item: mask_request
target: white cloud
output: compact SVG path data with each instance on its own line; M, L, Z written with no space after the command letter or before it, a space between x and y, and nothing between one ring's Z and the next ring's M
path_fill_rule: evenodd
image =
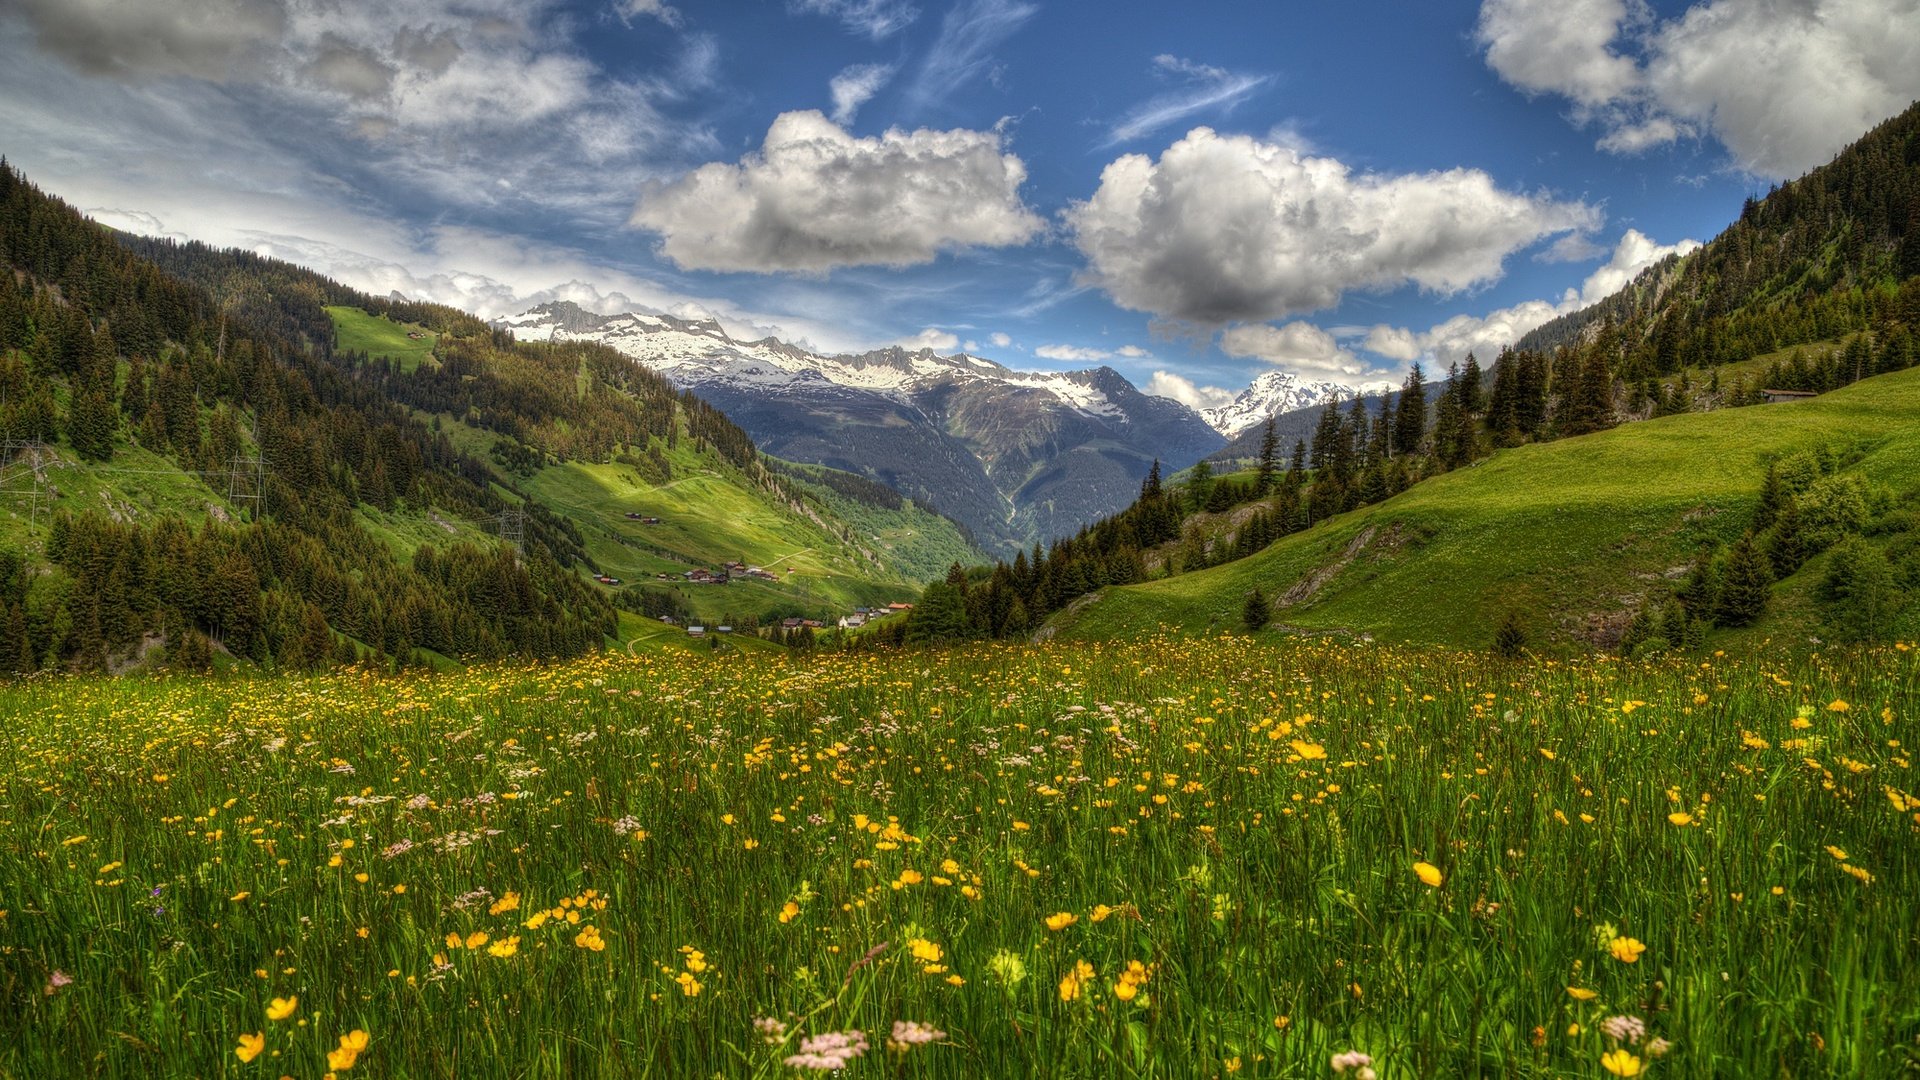
M844 126L850 125L858 109L877 94L894 73L894 67L884 64L858 64L846 68L830 80L829 87L834 106L832 118L835 123Z
M855 265L904 266L929 262L945 250L1023 245L1044 225L1022 202L1018 190L1027 175L1023 161L1004 150L998 133L963 130L890 130L878 137L857 139L816 111L783 113L773 123L760 151L733 165L711 162L672 182L648 185L633 213L630 223L661 235L660 254L685 268L767 273L781 271L819 272Z
M1509 83L1529 93L1551 92L1566 95L1577 105L1592 110L1618 101L1632 94L1640 78L1635 60L1616 53L1612 45L1639 0L1485 0L1478 15L1477 38L1486 51L1487 62Z
M1004 332L995 332L990 335L988 339L993 346L1004 349L1012 345L1012 338Z
M1257 359L1284 368L1338 381L1347 381L1376 372L1355 353L1339 344L1332 334L1310 323L1294 321L1278 326L1262 323L1230 326L1220 337L1220 347L1228 356Z
M1642 0L1485 0L1477 32L1490 66L1507 82L1529 93L1557 93L1572 102L1574 122L1601 128L1600 149L1634 154L1697 134L1710 134L1724 145L1740 168L1763 177L1787 178L1816 167L1876 123L1906 108L1920 93L1920 0L1702 0L1671 20L1657 21Z
M1384 325L1373 326L1366 333L1362 346L1368 352L1402 363L1423 358L1442 366L1463 360L1470 351L1485 361L1539 326L1608 298L1650 266L1672 255L1685 255L1701 245L1690 239L1664 246L1630 228L1616 245L1608 261L1593 271L1577 290L1568 289L1559 301L1530 300L1480 316L1457 315L1422 332Z
M959 337L949 332L929 327L910 337L897 340L893 344L913 351L930 350L940 353L949 353L960 347Z
M1412 283L1427 291L1448 295L1501 276L1505 256L1551 235L1597 227L1599 212L1581 203L1503 191L1484 171L1465 169L1399 175L1355 174L1342 162L1243 136L1225 136L1202 126L1168 148L1156 162L1142 155L1126 155L1108 165L1091 200L1071 205L1063 215L1089 265L1082 277L1123 307L1204 325L1282 317L1332 306L1350 289L1385 290Z
M1113 125L1103 146L1112 146L1131 141L1210 109L1228 111L1271 81L1271 76L1236 73L1214 66L1198 64L1163 53L1154 60L1155 74L1163 78L1177 79L1180 84L1177 89L1158 95L1135 107Z
M661 0L625 0L620 10L629 18L645 16L655 18L670 26L679 26L683 19L677 9L668 5Z
M552 0L409 0L385 4L346 4L316 0L197 0L168 4L105 0L26 0L0 36L9 85L23 86L25 65L59 69L8 104L26 125L81 112L81 124L64 128L51 145L69 147L112 129L120 138L97 161L98 168L148 167L153 153L134 146L202 143L201 130L240 129L229 156L196 161L197 187L213 179L249 184L264 172L262 157L304 157L305 187L327 187L327 198L378 199L394 188L410 188L404 201L464 210L527 203L611 226L627 211L624 191L714 144L702 122L669 119L662 110L688 88L710 80L717 51L710 37L682 37L675 69L650 76L613 78L573 45L573 20ZM353 196L342 181L341 162L351 162Z
M927 52L926 58L908 91L908 102L917 110L941 104L961 88L994 68L994 49L1020 29L1039 10L1037 6L1017 0L961 0L944 16L940 35Z
M1040 346L1033 351L1036 356L1046 359L1069 362L1096 362L1111 359L1113 354L1107 351L1088 347L1060 344L1048 344Z
M1147 350L1135 345L1127 345L1116 350L1116 355L1130 359L1139 359L1148 358L1153 355Z
M918 8L901 0L790 0L789 9L795 12L820 15L836 19L849 31L879 41L904 28L918 18Z
M1146 394L1168 398L1182 403L1196 410L1219 407L1231 403L1238 395L1233 391L1214 386L1199 386L1186 377L1168 371L1160 370L1154 372L1142 390Z

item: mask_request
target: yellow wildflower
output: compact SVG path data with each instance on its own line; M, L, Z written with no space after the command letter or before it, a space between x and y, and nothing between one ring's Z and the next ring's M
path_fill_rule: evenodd
M1616 1076L1631 1077L1641 1075L1642 1063L1638 1057L1623 1048L1617 1048L1602 1055L1601 1065L1610 1073Z
M264 1032L258 1032L251 1034L241 1034L238 1040L239 1044L234 1052L243 1064L249 1063L263 1051L265 1043Z

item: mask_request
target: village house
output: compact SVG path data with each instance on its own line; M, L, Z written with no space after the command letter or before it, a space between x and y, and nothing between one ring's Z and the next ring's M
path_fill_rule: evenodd
M1777 403L1802 400L1818 396L1813 392L1789 390L1766 389L1761 391L1767 403Z

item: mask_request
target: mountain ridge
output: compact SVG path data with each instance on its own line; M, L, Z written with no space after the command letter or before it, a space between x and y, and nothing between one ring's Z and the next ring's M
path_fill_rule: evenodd
M1146 394L1110 366L1065 372L1023 372L981 357L894 346L852 354L822 355L770 337L740 342L717 321L643 312L600 315L559 300L492 324L527 340L584 340L604 344L719 406L770 452L790 460L827 465L870 477L957 518L986 543L1002 551L1046 540L1127 504L1157 458L1178 469L1217 449L1226 442L1198 413L1179 402Z

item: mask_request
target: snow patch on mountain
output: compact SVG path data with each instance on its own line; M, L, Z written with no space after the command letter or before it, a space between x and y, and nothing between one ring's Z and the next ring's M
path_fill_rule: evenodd
M1275 370L1263 373L1229 403L1217 407L1200 410L1201 417L1218 432L1230 439L1249 429L1264 423L1269 417L1334 401L1390 390L1391 384L1355 388L1329 381L1305 381L1292 372Z
M496 325L512 330L518 339L533 341L580 340L604 343L681 385L691 387L721 383L776 395L783 387L824 382L908 402L917 393L942 380L976 380L1051 395L1062 406L1095 416L1117 417L1124 411L1099 388L1097 372L1019 372L990 360L964 353L944 357L931 350L908 350L897 346L860 354L819 355L772 338L749 342L735 341L715 319L685 320L671 316L640 313L599 316L568 302L556 302L496 321Z

